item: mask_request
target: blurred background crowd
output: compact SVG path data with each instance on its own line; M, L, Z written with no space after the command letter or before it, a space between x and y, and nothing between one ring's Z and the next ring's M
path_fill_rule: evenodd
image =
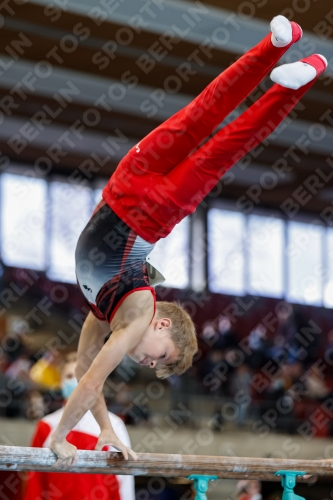
M250 428L263 417L273 430L295 434L310 433L318 437L331 436L333 432L331 419L326 418L330 407L322 407L328 401L333 388L333 329L324 330L314 321L307 320L305 311L299 306L291 306L284 303L273 329L261 322L247 332L234 325L228 316L221 314L213 320L206 320L198 329L199 351L191 369L181 377L173 376L165 381L157 381L150 369L140 369L127 358L107 380L105 394L109 409L129 425L150 425L180 403L189 411L183 425L196 426L209 422L213 429L223 431L228 426ZM25 330L26 323L20 319L13 323L13 331L3 337L0 361L1 371L0 411L2 416L11 418L20 417L35 420L61 407L63 402L61 387L60 366L65 353L59 349L43 347L36 352L29 346L29 336ZM136 397L149 382L162 385L150 400L136 402ZM317 409L325 418L317 426L312 422L309 428L304 425ZM246 323L251 324L251 314L246 317Z

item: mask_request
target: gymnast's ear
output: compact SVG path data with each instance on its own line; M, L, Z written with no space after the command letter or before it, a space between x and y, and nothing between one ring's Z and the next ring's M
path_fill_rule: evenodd
M172 322L170 318L161 318L163 319L158 319L157 325L158 329L166 328L170 328L170 327L172 324Z

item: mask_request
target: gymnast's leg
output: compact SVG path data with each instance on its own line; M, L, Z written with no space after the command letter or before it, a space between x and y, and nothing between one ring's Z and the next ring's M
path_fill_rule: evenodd
M312 55L296 63L284 65L272 72L272 78L284 84L288 84L290 88L277 84L277 83L244 113L233 122L214 135L211 139L168 174L168 181L174 188L169 194L174 204L182 209L181 218L194 211L196 207L215 185L226 171L248 152L267 138L288 114L300 99L313 84L317 77L327 68L327 61L323 56Z
M179 184L168 181L173 169L179 170L178 165L186 159L235 107L239 105L258 85L289 47L302 36L302 31L296 23L291 23L282 16L277 16L271 23L272 32L257 45L239 59L211 82L197 98L149 134L123 158L103 191L103 198L110 208L139 236L150 243L155 243L158 239L167 235L179 220L178 207L170 202L168 189L173 193ZM185 193L189 187L185 185Z
M207 137L211 134L227 115L237 107L259 84L293 43L297 42L302 37L302 30L295 22L290 23L284 16L278 16L271 21L272 32L219 75L190 103L151 132L134 147L119 165L118 169L119 175L123 163L131 159L135 162L138 169L145 168L148 172L167 173L176 166Z

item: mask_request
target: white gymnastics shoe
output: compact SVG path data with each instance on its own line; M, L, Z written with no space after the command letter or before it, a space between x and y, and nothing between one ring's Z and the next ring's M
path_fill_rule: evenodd
M271 73L270 77L272 81L284 87L296 90L305 85L317 77L325 71L327 67L327 61L325 57L319 54L314 54L294 63L282 65L274 69Z
M270 25L272 34L271 37L272 44L276 47L280 48L296 42L301 38L303 33L301 28L298 24L294 22L290 22L287 18L281 15L278 15L272 19Z

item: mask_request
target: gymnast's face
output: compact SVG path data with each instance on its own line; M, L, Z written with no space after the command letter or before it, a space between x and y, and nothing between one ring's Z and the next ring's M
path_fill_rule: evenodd
M159 319L154 318L148 327L140 343L131 351L128 354L133 360L139 364L153 368L154 368L158 365L168 365L173 363L178 357L178 349L171 338L169 329L171 325L171 320L167 318Z

